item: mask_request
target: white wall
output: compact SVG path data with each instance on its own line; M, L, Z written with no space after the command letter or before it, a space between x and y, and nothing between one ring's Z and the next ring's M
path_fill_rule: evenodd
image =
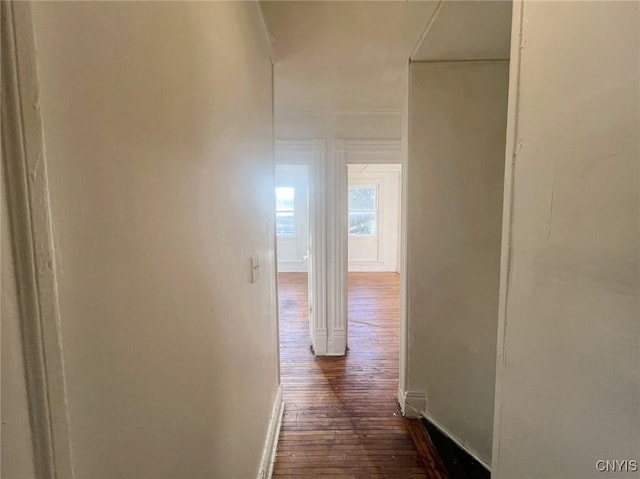
M73 463L77 478L111 479L115 477L256 478L278 382L274 247L274 174L272 136L272 69L258 5L252 2L190 3L86 3L37 3L33 5L43 119L57 255L62 344L65 365ZM260 255L261 279L250 284L250 256Z
M501 286L505 301L501 313L493 477L500 479L551 477L559 479L610 477L638 477L638 472L608 473L598 471L597 460L640 460L640 301L639 167L640 163L640 5L636 2L524 2L521 24L519 12L514 17L512 60L520 53L520 64L511 74L520 81L511 85L508 160L513 156L512 198L506 203L504 267Z
M326 140L328 146L332 138L392 139L400 137L400 111L390 110L369 111L347 110L340 110L330 111L304 112L276 112L275 119L275 135L278 140L293 140L298 139L321 138Z
M308 217L309 213L308 200L308 165L277 164L275 181L276 187L294 187L294 223L295 232L293 236L277 236L277 245L278 272L308 272L309 239L308 241L309 232Z
M426 414L487 464L491 459L494 397L495 357L498 308L499 270L508 75L508 62L503 61L410 63L408 190L408 303L409 338L407 390L411 392L426 392Z
M354 235L349 235L348 242L348 271L374 272L378 271L395 272L399 271L399 243L400 221L400 165L356 164L349 164L348 169L348 186L375 186L377 190L377 234L373 237L366 237Z
M2 445L0 476L7 479L22 479L35 478L32 441L29 417L21 332L19 306L15 278L15 264L11 242L8 208L6 196L7 190L2 182L1 215L2 234L1 241L1 323L1 372L2 382L0 402L1 430L0 441Z

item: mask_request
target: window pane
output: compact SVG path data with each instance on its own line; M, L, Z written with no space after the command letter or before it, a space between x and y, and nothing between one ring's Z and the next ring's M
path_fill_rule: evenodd
M368 235L372 236L376 235L376 228L375 213L369 213L351 212L349 215L349 233L353 235Z
M293 236L295 231L295 227L294 212L276 212L276 231L277 235L282 236Z
M375 211L376 207L376 187L350 187L350 210L356 210Z
M276 187L276 211L294 211L294 188L290 187Z

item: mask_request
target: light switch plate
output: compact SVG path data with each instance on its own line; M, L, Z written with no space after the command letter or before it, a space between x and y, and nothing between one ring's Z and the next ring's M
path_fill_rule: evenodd
M251 258L251 283L256 283L258 280L260 276L260 272L259 268L260 268L258 255L253 255Z

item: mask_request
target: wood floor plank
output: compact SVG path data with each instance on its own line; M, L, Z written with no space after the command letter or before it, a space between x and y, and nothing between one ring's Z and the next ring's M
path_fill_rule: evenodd
M428 434L424 427L418 419L406 421L409 430L413 441L418 451L421 460L427 470L433 471L435 476L434 479L446 479L448 476L446 469L433 444L430 439Z
M399 360L399 310L400 304L399 275L395 273L349 273L349 351L345 357L315 358L310 348L306 273L279 273L279 294L281 359L281 371L285 408L273 477L278 478L310 477L352 479L374 478L401 479L443 479L442 471L437 468L438 458L424 460L418 452L396 402Z

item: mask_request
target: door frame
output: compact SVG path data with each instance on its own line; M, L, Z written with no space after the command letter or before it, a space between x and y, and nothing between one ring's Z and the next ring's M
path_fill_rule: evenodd
M399 401L404 404L406 377L407 325L407 302L405 298L407 289L406 220L406 149L403 141L398 139L354 139L336 138L331 141L331 150L328 160L326 156L326 143L324 139L275 140L275 164L308 165L310 265L309 295L312 302L310 316L311 345L316 356L343 356L347 353L348 331L348 299L347 295L348 239L347 164L401 164L400 246L401 302L400 322Z
M332 140L332 160L329 165L329 178L332 194L328 196L327 209L331 212L328 224L329 236L329 283L332 287L328 294L328 318L330 318L329 338L330 352L334 355L345 355L348 347L348 284L347 280L348 268L348 164L401 164L401 198L404 198L405 180L405 164L401 139L344 139L340 138ZM400 255L401 297L404 296L406 277L406 266L405 201L401 200L400 215L401 232L399 237L401 253ZM400 384L404 386L405 366L406 336L404 302L402 302L401 311L400 346Z
M48 478L73 478L66 391L60 331L60 318L56 272L56 259L53 238L47 170L40 110L35 48L30 4L26 2L1 2L2 36L2 179L0 188L5 188L9 214L9 225L11 236L17 288L28 405L36 477Z
M324 226L326 214L325 203L326 190L325 185L325 159L326 143L324 139L307 139L303 140L275 140L275 165L306 165L308 169L308 198L309 278L309 316L311 345L315 354L319 356L327 355L328 336L327 325L327 264L325 255L327 238L326 230Z

